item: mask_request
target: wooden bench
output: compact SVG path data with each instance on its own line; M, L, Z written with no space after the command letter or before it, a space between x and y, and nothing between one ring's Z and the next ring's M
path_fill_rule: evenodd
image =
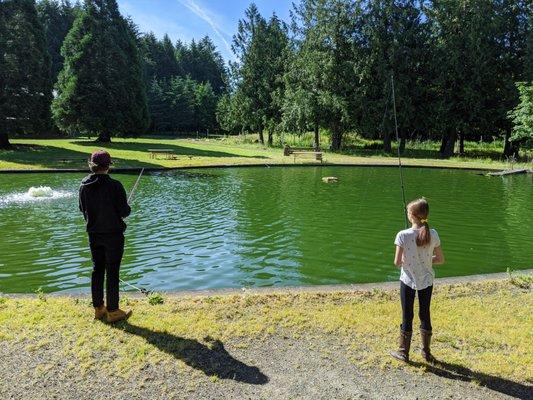
M147 149L150 153L150 158L153 159L157 159L157 155L159 154L163 155L165 159L176 159L176 156L173 149Z
M310 155L314 157L317 161L323 162L323 153L320 149L308 148L294 148L289 146L285 146L284 149L284 156L288 156L293 155L294 159L294 163L295 161L297 156L303 156Z

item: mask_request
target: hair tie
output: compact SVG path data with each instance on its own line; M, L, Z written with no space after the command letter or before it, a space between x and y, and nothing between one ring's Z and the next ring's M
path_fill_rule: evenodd
M424 224L428 222L428 221L427 217L426 219L420 219L420 222Z

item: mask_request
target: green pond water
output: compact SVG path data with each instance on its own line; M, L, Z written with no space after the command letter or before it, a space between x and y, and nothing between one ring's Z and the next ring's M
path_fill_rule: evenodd
M392 264L395 234L404 224L397 168L343 167L273 167L208 169L153 173L142 178L133 205L133 215L127 219L126 251L120 276L131 283L155 290L205 289L210 288L333 284L398 280L399 272ZM502 178L486 177L470 171L406 168L404 172L407 199L426 195L431 205L430 225L439 231L447 263L436 268L436 274L441 277L505 271L507 267L523 269L533 267L533 188L531 175L519 175ZM0 293L32 292L41 287L45 291L87 291L89 287L91 263L83 219L77 208L77 191L82 174L0 174ZM55 191L52 198L33 198L25 194L31 186L49 186ZM129 191L137 175L114 174ZM338 176L339 183L329 184L321 182L323 176Z

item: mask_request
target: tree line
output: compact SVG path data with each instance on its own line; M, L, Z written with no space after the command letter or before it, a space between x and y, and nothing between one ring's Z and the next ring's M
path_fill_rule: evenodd
M267 130L270 143L273 131L315 131L315 146L319 145L319 130L326 129L331 135L331 147L335 150L341 149L345 132L355 131L364 137L382 139L384 152L391 152L391 134L395 131L391 88L394 83L400 143L402 151L407 139L433 139L441 141L441 153L446 156L453 155L457 141L462 154L465 140L478 140L483 136L505 137L505 154L517 153L519 142L524 143L533 136L531 108L531 82L533 78L533 56L532 3L525 0L371 0L302 0L294 6L290 27L273 16L267 21L253 4L246 11L234 39L234 48L238 61L232 65L233 91L219 103L219 120L226 130L248 129L259 133L258 141L264 142L263 130Z
M94 135L105 142L115 135L189 132L221 129L229 133L256 132L261 143L272 144L275 136L287 132L315 131L315 146L320 146L320 130L330 133L332 150L341 150L346 132L356 132L365 138L382 139L384 152L391 152L394 128L392 90L394 86L401 150L409 139L432 139L441 141L441 152L445 157L453 154L457 144L462 153L465 141L491 137L505 138L505 155L517 153L519 144L531 146L533 134L532 98L533 62L533 5L527 0L303 0L293 6L290 22L283 22L274 14L266 19L252 3L238 24L232 47L236 59L227 66L209 37L188 44L140 33L134 23L120 14L116 0L85 0L81 3L53 0L2 0L0 6L0 147L9 145L7 134L40 134L56 130Z

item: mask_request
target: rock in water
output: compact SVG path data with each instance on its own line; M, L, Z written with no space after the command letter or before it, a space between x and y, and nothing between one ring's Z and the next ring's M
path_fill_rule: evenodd
M336 177L331 176L327 177L323 177L322 180L323 182L328 183L338 182L338 178Z
M53 197L53 191L50 187L44 186L41 186L37 187L29 187L31 188L27 192L29 196L34 197Z

